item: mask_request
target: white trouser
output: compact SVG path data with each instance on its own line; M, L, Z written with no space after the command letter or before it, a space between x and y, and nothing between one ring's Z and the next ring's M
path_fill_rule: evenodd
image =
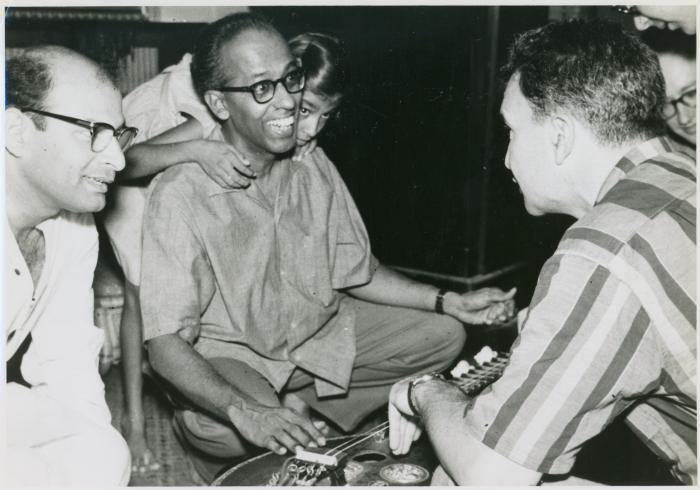
M35 390L13 383L5 384L5 404L7 416L7 453L3 459L3 472L9 486L42 486L55 485L88 486L93 488L107 486L127 486L130 475L130 454L124 438L108 423L101 424L82 414Z

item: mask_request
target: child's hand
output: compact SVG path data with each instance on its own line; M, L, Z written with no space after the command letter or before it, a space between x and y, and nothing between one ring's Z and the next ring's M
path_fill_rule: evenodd
M212 180L222 187L231 189L240 188L247 188L250 184L252 179L256 178L255 172L250 169L250 164L247 159L236 150L233 146L223 142L207 140L201 140L201 146L198 150L198 155L197 162Z
M314 138L307 143L302 146L297 146L295 149L294 154L291 161L300 161L304 157L313 152L317 145L316 139Z

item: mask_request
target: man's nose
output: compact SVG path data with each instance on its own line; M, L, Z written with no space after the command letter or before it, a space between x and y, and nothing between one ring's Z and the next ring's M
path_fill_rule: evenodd
M677 109L677 116L679 123L683 126L689 125L694 122L695 116L695 108L691 108L683 106L679 105Z
M287 90L285 86L279 81L279 85L275 91L273 100L276 106L282 108L290 110L294 110L297 104L300 97L300 93L294 94L290 94Z
M124 152L116 138L112 138L112 139L109 145L103 152L103 157L106 163L113 167L117 172L123 170L125 166L125 159Z

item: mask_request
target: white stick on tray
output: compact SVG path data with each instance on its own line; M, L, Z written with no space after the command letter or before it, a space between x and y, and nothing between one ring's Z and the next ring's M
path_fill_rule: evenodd
M338 459L334 456L316 453L302 449L297 449L295 456L298 460L314 463L320 464L331 467L336 467L338 464Z

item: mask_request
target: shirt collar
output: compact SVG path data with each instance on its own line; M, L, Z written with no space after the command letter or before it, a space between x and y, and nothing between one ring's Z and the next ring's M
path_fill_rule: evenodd
M245 194L249 197L258 200L264 200L264 195L254 181L246 188L241 188L227 189L220 186L214 181L207 177L209 185L207 192L207 197L214 197L222 194L233 193L241 193ZM205 137L207 139L225 142L225 139L220 125L217 125L209 135ZM291 158L275 163L275 165L283 165L291 163ZM286 175L288 179L290 174Z
M644 142L634 147L625 154L617 163L604 182L596 200L597 205L612 188L630 172L640 164L663 154L670 153L673 151L672 147L669 141L666 137L655 137Z

